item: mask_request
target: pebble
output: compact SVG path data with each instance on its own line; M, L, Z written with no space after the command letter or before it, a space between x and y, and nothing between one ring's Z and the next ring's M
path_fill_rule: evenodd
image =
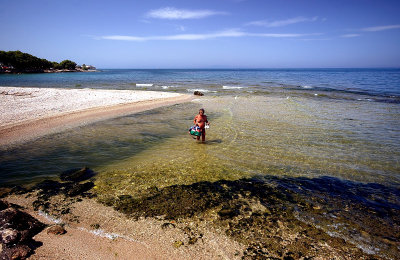
M47 230L47 234L58 235L62 235L66 233L66 231L63 226L59 225L52 225L54 226L50 226Z

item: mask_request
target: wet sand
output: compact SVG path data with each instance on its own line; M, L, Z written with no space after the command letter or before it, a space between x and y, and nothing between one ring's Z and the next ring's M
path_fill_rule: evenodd
M178 103L190 101L194 96L174 93L157 92L151 91L117 90L77 89L33 88L5 87L0 87L0 101L1 105L0 118L0 147L9 147L16 144L32 140L42 136L59 132L71 128L89 124L99 121L135 113L164 106L172 105Z

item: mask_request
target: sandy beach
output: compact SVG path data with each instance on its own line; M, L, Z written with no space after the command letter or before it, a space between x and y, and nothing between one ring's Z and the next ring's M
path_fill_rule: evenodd
M17 143L24 142L49 134L56 133L64 130L70 128L88 124L99 121L152 109L163 106L170 105L191 100L193 96L174 93L170 93L151 91L119 90L77 89L41 88L0 87L0 147L7 147Z

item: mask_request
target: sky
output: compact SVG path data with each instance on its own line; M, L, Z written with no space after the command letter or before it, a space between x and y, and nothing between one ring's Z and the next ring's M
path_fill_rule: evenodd
M155 0L107 0L67 0L0 0L0 50L9 51L19 50L52 61L72 60L79 64L90 64L100 68L278 68L329 68L400 67L400 0L394 0L191 0L177 1Z

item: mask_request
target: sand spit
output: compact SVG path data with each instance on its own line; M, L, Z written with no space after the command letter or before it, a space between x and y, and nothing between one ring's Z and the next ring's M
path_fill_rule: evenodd
M189 101L193 98L192 96L175 93L148 91L124 90L73 89L42 88L0 87L0 147L6 147L11 146L17 143L25 142L45 135L59 132L66 129L88 124L99 121L152 109L163 106Z

